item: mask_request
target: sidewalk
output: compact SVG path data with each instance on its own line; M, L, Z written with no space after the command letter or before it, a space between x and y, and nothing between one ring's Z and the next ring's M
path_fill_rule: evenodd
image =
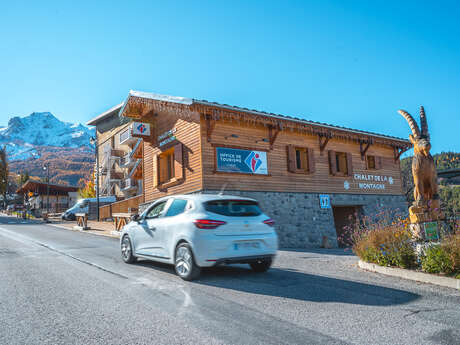
M118 238L120 237L120 232L116 231L114 222L101 222L88 220L88 224L89 230L78 230L75 228L77 224L76 221L65 221L58 219L52 219L51 217L49 225L69 230L85 232L103 236Z

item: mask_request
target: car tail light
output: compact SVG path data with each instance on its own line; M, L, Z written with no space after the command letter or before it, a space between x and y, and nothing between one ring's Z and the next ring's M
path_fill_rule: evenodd
M275 225L275 221L273 219L269 218L269 219L263 221L263 223L272 227Z
M226 222L224 221L213 220L207 219L199 219L194 221L195 226L200 229L214 229L218 227L219 226L226 224Z

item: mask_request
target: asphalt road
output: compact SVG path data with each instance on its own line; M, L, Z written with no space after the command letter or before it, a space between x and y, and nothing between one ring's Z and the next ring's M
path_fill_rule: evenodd
M120 258L118 240L0 216L0 344L205 344L460 344L460 291L402 280L358 270L356 257L347 252L336 250L280 251L274 266L268 273L256 274L243 265L206 270L198 281L190 283L180 280L169 266L142 261L133 265L124 264Z

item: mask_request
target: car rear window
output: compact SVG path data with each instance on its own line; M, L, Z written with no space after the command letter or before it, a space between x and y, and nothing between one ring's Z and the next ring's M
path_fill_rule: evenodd
M227 216L240 217L246 217L259 216L262 212L259 207L258 203L254 201L242 200L212 200L204 203L205 210L214 213L221 215Z

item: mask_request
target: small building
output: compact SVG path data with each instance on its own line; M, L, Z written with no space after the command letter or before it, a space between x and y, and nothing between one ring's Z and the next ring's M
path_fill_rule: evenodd
M142 210L159 198L168 195L187 193L225 193L245 196L257 199L266 213L275 220L281 247L300 247L320 246L326 237L333 246L343 245L344 228L355 215L371 215L385 208L406 210L407 206L402 189L399 156L412 145L405 139L305 120L292 117L194 99L134 91L130 91L127 99L117 110L120 123L129 123L131 136L143 138L140 155L142 162L141 172L136 176L141 177L143 197L138 199ZM133 130L143 127L147 130L142 134Z
M16 192L23 195L28 204L28 208L37 216L41 216L42 212L45 212L49 210L50 213L60 213L66 210L75 204L77 195L78 187L63 185L49 184L33 180L29 180L21 186Z

